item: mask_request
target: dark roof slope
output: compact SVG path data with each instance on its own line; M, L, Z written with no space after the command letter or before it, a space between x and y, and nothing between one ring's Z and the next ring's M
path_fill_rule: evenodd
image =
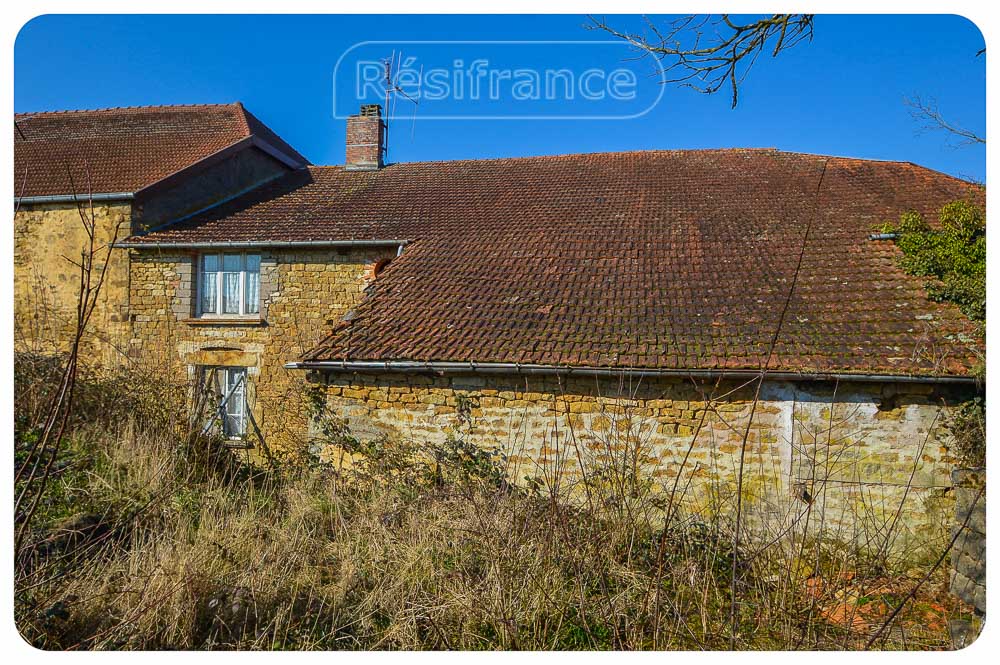
M15 114L14 132L15 154L14 196L135 192L218 151L255 134L291 157L309 162L237 103L220 105L159 106Z
M894 243L868 240L874 226L913 208L934 219L944 202L983 194L967 183L908 163L868 161L765 150L716 150L623 153L392 165L378 172L349 172L333 167L304 169L223 207L133 242L276 240L408 239L414 241L380 276L355 314L306 355L307 360L390 360L507 362L581 366L689 369L755 369L761 366L781 321L770 369L788 371L943 375L968 373L975 360L966 342L974 329L953 306L929 302L920 281L900 272Z

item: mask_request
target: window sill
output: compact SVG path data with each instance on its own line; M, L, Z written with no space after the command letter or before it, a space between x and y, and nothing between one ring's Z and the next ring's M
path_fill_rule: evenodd
M193 317L181 320L184 323L194 326L266 326L266 321L259 317L237 317Z

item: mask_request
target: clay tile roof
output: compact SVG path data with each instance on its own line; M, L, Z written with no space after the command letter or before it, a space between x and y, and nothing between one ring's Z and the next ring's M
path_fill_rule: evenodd
M881 162L764 150L645 152L391 165L377 172L348 172L338 167L304 168L250 195L198 217L132 241L157 242L266 240L407 239L413 242L380 275L352 316L303 357L307 360L390 360L527 363L618 368L760 369L776 331L780 330L768 369L795 372L967 375L983 342L955 307L929 301L921 280L902 273L895 244L867 238L876 225L914 208L933 221L944 202L971 197L982 203L983 192L969 183L904 162Z
M31 196L97 193L132 193L243 139L255 134L269 142L287 155L309 163L238 103L217 105L157 106L16 114L14 131L15 153L14 196Z

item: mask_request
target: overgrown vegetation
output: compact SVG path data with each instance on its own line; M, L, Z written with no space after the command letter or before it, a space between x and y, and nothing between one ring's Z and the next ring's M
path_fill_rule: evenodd
M897 234L896 242L903 254L900 265L909 274L926 278L926 289L932 301L953 303L985 332L986 318L986 219L984 209L970 201L960 200L944 205L939 214L939 224L935 229L916 211L904 213L897 224L886 224L882 232ZM964 464L971 467L985 466L985 397L978 397L963 404L949 425L955 437L955 451ZM980 379L985 379L985 363L976 370Z
M919 213L912 211L902 214L897 225L886 225L885 232L898 234L896 241L903 254L901 265L911 275L926 277L928 294L933 301L954 303L972 320L985 324L986 308L986 217L982 208L968 201L960 200L945 205L939 212L939 228L933 228Z
M187 436L164 405L173 389L162 380L164 395L126 389L140 377L81 374L73 420L61 440L54 472L17 564L16 620L24 639L44 649L685 649L731 647L730 585L734 560L740 570L735 641L737 648L860 648L886 623L892 609L904 607L874 645L892 648L947 648L947 621L966 611L947 595L945 570L935 570L929 583L918 585L929 565L872 555L834 542L802 541L791 551L780 543L750 542L733 551L732 524L723 517L664 510L665 498L630 465L607 464L588 481L589 503L570 502L538 482L519 489L505 482L502 456L466 445L458 429L439 445L418 447L403 441L359 442L342 421L318 412L317 425L329 443L359 455L317 462L310 468L263 470L241 464L213 440ZM16 455L28 446L57 372L35 358L17 358Z

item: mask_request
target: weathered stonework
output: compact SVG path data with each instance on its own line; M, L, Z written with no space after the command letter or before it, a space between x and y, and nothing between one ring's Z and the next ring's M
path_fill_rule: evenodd
M954 529L961 529L952 552L952 562L951 591L981 614L985 614L986 608L986 512L985 469L957 469L952 473L956 496Z
M23 204L14 215L14 284L15 350L49 353L66 350L75 332L80 276L79 261L89 241L78 207L72 203L62 204ZM121 362L129 338L128 325L128 257L122 250L112 250L105 280L85 338L84 355L88 361L103 363ZM93 220L95 228L95 276L108 257L106 246L111 241L129 234L130 203L97 203L93 206ZM91 213L90 205L83 205L83 211L89 220Z
M686 379L645 379L634 384L604 379L497 376L439 376L315 374L310 378L325 385L329 415L343 419L357 438L389 436L436 444L453 435L505 454L510 476L568 487L601 466L630 465L668 493L677 482L689 511L727 511L734 507L744 432L747 443L743 464L743 511L749 524L821 527L832 537L864 547L918 548L939 552L951 522L951 459L947 449L946 412L959 396L942 393L927 385L838 384L766 382L755 410L746 382L696 383ZM894 524L894 535L884 544L888 524Z
M155 250L132 251L130 294L132 318L131 357L141 362L159 365L176 381L193 382L200 366L239 366L248 368L249 384L248 402L266 443L275 454L292 454L304 448L304 436L307 431L303 372L285 369L283 364L294 361L327 333L360 298L371 278L374 266L395 254L395 248L291 251L261 251L260 317L227 320L195 318L197 253L184 251L163 252ZM254 431L248 440L256 445L257 437Z

